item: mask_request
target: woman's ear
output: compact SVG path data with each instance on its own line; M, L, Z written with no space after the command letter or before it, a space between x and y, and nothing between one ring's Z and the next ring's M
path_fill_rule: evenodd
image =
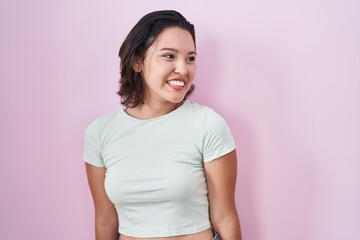
M137 60L136 60L132 67L134 68L132 69L136 72L140 73L141 71L141 63L139 59Z

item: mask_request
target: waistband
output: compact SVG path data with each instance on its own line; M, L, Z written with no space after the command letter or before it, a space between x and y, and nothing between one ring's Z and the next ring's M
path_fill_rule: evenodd
M213 238L210 240L221 240L220 236L219 235L216 231L212 229L213 233Z

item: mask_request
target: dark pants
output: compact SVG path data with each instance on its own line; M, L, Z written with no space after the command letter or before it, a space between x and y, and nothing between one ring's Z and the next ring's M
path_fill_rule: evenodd
M214 235L212 239L210 240L221 240L220 236L219 235L216 231L213 230Z
M221 239L219 235L216 231L212 230L213 232L213 238L210 240L221 240ZM119 235L120 237L120 234Z

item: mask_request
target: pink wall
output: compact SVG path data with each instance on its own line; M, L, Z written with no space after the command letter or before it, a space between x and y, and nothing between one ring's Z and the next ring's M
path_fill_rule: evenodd
M225 4L221 1L136 1L136 5L130 1L37 1L1 0L0 5L0 93L1 118L0 135L1 160L0 175L0 240L14 240L25 239L36 240L93 239L93 210L82 161L83 131L87 124L96 117L119 108L117 95L118 64L117 51L127 32L143 14L156 9L177 9L196 25L198 40L198 60L197 91L192 100L212 106L228 120L238 145L239 169L237 200L245 240L360 240L360 234L360 4L357 0L311 1L229 1Z

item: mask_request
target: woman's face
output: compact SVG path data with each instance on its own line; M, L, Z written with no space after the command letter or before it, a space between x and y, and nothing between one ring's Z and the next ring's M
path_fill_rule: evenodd
M164 30L157 38L147 51L145 57L144 61L134 66L135 70L140 71L143 77L145 85L145 103L177 103L181 102L192 85L196 70L195 57L196 59L195 45L191 35L188 31L177 27L171 27Z

